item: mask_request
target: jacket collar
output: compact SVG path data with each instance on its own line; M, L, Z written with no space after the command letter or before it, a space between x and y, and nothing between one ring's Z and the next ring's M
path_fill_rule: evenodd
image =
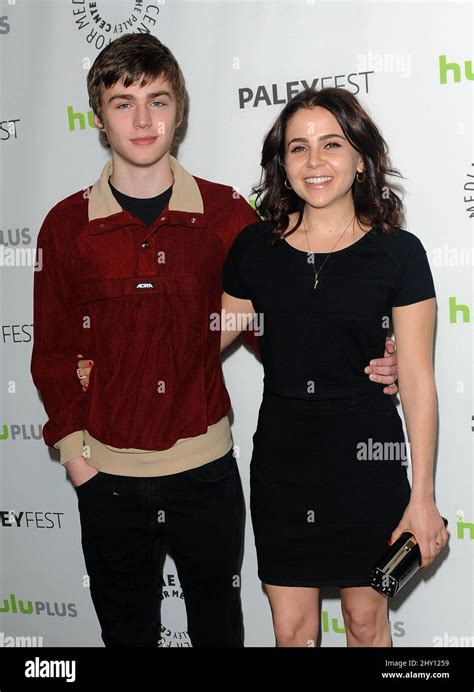
M180 165L174 156L169 155L170 163L174 178L172 193L168 206L169 212L183 212L193 214L203 214L204 208L202 196L195 178ZM90 222L110 216L124 211L115 198L108 183L109 178L113 171L113 163L110 159L105 165L99 178L91 188L88 205L88 217ZM205 225L202 218L194 217L193 225ZM176 214L182 219L186 214Z

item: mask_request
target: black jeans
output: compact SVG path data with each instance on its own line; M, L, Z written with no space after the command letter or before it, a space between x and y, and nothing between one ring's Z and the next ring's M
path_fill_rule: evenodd
M159 603L163 552L166 548L175 562L185 601L188 623L188 632L193 646L243 646L243 633L240 597L240 569L243 543L244 499L237 465L231 449L225 456L194 469L167 476L137 478L100 472L76 488L82 533L82 545L90 582L91 595L102 630L101 635L106 647L157 647L160 639Z

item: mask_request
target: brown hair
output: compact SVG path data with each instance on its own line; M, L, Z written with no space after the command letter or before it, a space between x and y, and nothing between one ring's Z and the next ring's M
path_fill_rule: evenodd
M123 35L113 41L98 54L87 76L87 88L89 96L89 103L95 114L102 120L101 99L102 89L106 89L116 84L119 80L123 81L125 88L141 80L140 87L145 86L150 82L159 77L165 77L169 82L177 104L176 122L180 124L184 117L186 102L185 79L177 61L169 49L150 33L135 33Z
M335 117L348 141L363 157L365 178L362 183L354 181L351 189L353 198L356 218L361 223L368 223L390 234L403 222L403 204L397 192L401 192L401 187L388 181L388 176L403 177L398 170L391 167L388 155L388 147L378 128L353 94L343 88L328 87L320 90L307 89L294 96L285 106L265 138L261 158L262 173L259 184L253 187L253 192L257 193L256 207L259 214L277 223L270 233L273 242L284 236L289 224L289 213L299 212L297 224L286 236L292 233L301 225L305 202L292 190L285 187L286 175L284 160L286 127L289 119L300 109L318 106L326 109Z

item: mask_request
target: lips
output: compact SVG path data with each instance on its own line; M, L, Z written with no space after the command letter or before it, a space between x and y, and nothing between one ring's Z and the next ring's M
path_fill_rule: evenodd
M312 189L319 189L323 188L327 186L332 182L333 178L332 176L313 176L304 180L306 186Z
M157 137L153 136L152 137L136 138L129 140L134 144L139 145L143 145L150 144L156 141Z

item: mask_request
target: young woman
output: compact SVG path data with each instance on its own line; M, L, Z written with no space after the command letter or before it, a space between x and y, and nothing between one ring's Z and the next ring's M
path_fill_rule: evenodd
M258 314L264 325L260 348L265 378L251 465L251 511L258 558L258 572L270 600L277 646L307 646L318 640L319 586L340 586L348 646L391 646L386 597L369 586L370 568L391 542L407 529L416 534L425 567L433 560L448 538L434 499L433 474L436 422L436 392L432 364L435 291L424 248L416 236L400 228L403 205L387 177L400 174L389 166L386 144L375 124L354 96L341 87L302 91L285 106L263 143L261 184L257 187L257 209L267 220L247 226L234 241L224 267L223 312L237 316ZM380 385L365 378L362 368L372 353L382 353L390 322L396 336L400 395L409 434L413 475L411 488L406 474L407 454L401 420L392 399L384 395Z

